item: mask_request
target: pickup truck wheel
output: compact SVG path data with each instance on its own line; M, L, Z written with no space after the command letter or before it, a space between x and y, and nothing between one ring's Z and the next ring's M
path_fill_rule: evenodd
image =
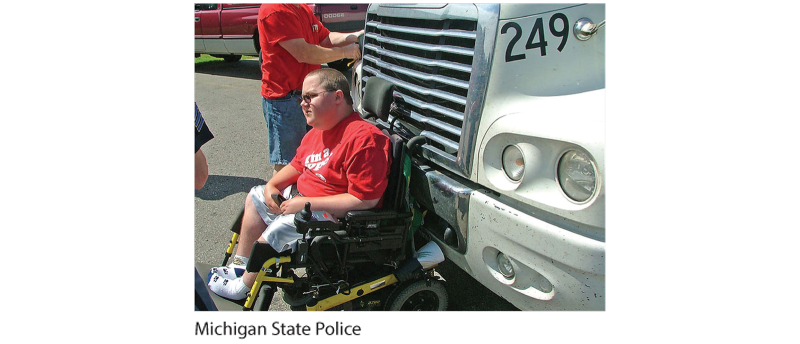
M350 69L349 63L353 61L352 59L340 59L342 60L332 61L327 63L327 66L331 68L335 69L343 73Z
M224 61L230 63L239 61L243 57L240 55L227 55L223 57Z

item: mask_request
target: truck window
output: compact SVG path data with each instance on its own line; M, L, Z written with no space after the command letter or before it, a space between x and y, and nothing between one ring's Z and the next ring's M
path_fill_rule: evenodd
M198 11L211 10L215 10L218 8L218 4L195 4L195 10Z

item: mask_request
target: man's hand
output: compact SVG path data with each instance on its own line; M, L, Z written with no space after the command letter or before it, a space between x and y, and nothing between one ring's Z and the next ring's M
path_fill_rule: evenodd
M361 51L358 45L356 44L350 44L350 45L343 47L345 54L345 58L351 59L356 61L361 59Z

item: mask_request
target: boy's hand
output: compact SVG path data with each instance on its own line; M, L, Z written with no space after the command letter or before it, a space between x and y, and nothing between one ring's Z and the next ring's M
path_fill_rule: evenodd
M306 202L304 197L296 196L283 202L280 206L281 214L289 214L296 213L300 212L303 208Z

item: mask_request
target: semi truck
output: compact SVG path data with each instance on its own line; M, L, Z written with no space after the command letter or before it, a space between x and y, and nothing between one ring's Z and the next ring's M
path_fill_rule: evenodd
M448 259L496 294L523 310L605 310L606 237L605 218L605 4L465 4L371 4L367 10L361 60L353 67L352 86L356 109L364 114L360 102L366 84L370 78L382 78L394 84L395 107L408 115L388 120L405 140L424 140L413 157L410 192L425 216L419 232L438 243Z

